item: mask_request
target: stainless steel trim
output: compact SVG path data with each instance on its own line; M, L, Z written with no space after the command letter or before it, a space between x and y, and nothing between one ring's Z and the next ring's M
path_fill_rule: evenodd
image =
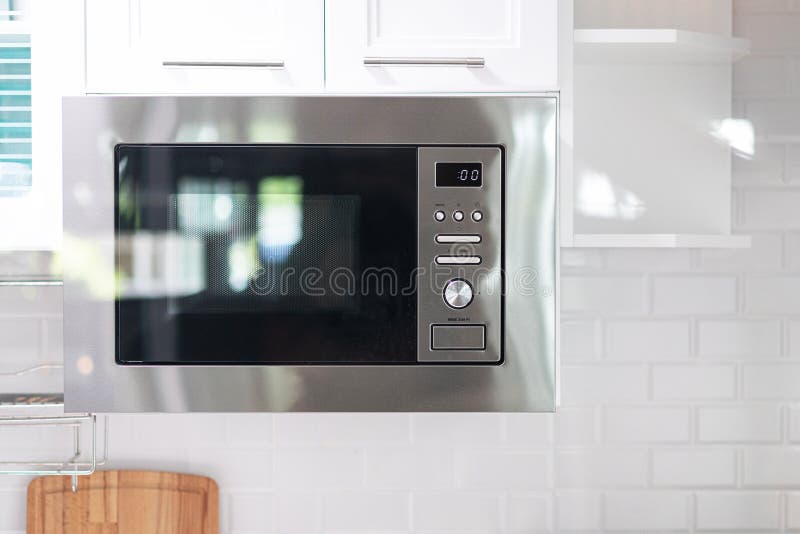
M556 116L557 96L552 94L357 96L100 96L66 97L63 102L64 264L78 267L64 274L65 409L69 412L114 412L401 411L553 411L555 404L555 298L557 269L555 259ZM113 147L118 143L200 143L208 130L197 125L212 125L221 143L349 143L435 145L500 145L504 147L505 190L503 256L506 288L504 302L503 361L499 364L316 366L118 366L114 361L115 334L114 315L114 192ZM436 226L427 239L432 247L435 232L459 233L447 230L452 221L437 223L429 210L425 219ZM481 228L501 214L485 209Z
M476 265L480 264L482 260L480 256L436 256L435 262L440 265Z
M190 61L166 60L162 62L162 66L167 67L231 67L254 68L285 68L284 60L258 62L254 61Z
M475 234L438 234L434 237L436 242L442 244L471 243L481 243L481 235Z
M483 68L486 60L482 57L364 57L363 62L365 66L389 66L393 65L416 66L464 66L472 68Z

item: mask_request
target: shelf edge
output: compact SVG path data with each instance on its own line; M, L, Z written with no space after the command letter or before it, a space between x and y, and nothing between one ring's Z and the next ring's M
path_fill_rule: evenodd
M752 239L747 235L713 234L574 234L572 248L750 248Z
M596 47L600 51L602 46L631 47L633 56L636 47L674 47L678 49L687 47L697 50L700 55L708 54L708 63L719 63L721 55L729 54L729 61L733 62L750 53L750 41L744 38L684 30L664 28L654 29L599 28L593 29L574 29L573 37L576 48L587 50Z

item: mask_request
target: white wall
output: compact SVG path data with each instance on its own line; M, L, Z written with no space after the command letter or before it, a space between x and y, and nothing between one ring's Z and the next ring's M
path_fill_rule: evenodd
M758 143L753 161L735 159L735 230L754 233L754 248L742 251L636 250L565 250L563 256L563 407L557 415L255 415L113 416L110 467L171 469L211 475L221 484L223 533L388 532L705 532L781 532L800 529L800 124L800 3L796 0L736 1L735 32L753 38L754 53L735 67L736 113L753 121L759 135L794 135L795 143ZM59 354L58 288L21 291L0 287L0 360L5 366L13 354L49 359ZM24 532L24 478L0 478L0 534ZM16 265L7 258L0 263L0 274L40 271L44 265ZM0 430L0 447L21 447Z

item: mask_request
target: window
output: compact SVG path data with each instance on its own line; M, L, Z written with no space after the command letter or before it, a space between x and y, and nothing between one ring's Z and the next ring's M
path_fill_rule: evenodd
M9 28L11 32L6 31L0 34L0 194L9 195L23 193L29 190L32 184L32 155L31 94L31 44L30 33L23 33L24 27L15 29L15 20L3 20L0 24ZM0 16L13 17L9 11L0 11Z
M61 97L84 94L83 35L83 0L0 0L0 250L10 251L29 250L58 250L61 244L62 183L61 168Z

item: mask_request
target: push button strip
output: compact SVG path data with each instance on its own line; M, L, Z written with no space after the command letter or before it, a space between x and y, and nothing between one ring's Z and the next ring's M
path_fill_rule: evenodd
M502 313L500 283L502 220L502 153L500 147L425 147L418 149L419 181L419 256L421 269L427 269L427 274L422 277L418 292L418 360L425 362L496 362L501 360Z

